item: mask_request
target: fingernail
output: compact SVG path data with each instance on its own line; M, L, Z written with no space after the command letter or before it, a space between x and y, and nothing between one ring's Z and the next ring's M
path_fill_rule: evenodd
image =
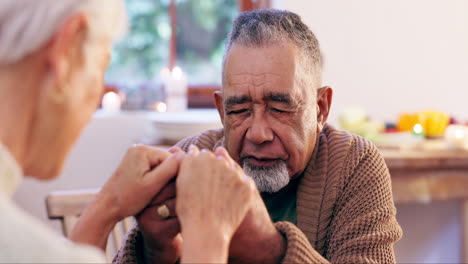
M220 151L221 151L225 154L229 154L226 149L227 148L225 148L221 146L219 147Z
M172 147L167 150L171 153L176 153L181 151L182 150L178 147Z
M217 147L215 151L215 153L218 155L216 156L221 156L226 154L226 153L223 147L219 146L221 147Z
M180 152L175 153L175 156L176 160L181 161L184 157L185 155L183 151L178 151Z
M192 143L189 147L189 154L193 153L196 149L196 146L193 144Z
M198 153L198 147L192 144L189 146L189 152L187 153L191 154Z

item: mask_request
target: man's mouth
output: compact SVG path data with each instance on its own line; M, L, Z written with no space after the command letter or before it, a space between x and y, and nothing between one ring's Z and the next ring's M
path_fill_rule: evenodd
M251 156L246 157L242 158L242 161L247 161L251 166L258 167L268 167L273 165L279 161L281 161L281 159L263 158L258 158Z

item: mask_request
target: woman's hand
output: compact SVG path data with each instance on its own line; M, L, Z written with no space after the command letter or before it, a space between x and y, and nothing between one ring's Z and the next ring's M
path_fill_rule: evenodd
M117 222L128 216L133 216L141 211L149 204L152 199L178 172L180 161L185 155L183 152L172 154L166 151L142 145L132 148L127 152L118 168L115 172L109 179L95 199L86 209L83 213L70 236L72 240L97 246L104 250L107 242L107 237Z
M189 152L182 161L176 183L177 191L176 211L181 225L183 238L182 263L208 262L225 263L227 259L230 240L244 218L250 206L250 202L255 189L255 185L252 180L245 175L240 167L229 156L224 148L218 148L215 153L203 150L200 152L197 147L192 146Z
M115 172L107 182L101 191L99 196L108 196L113 202L113 208L117 211L116 214L119 221L126 217L135 215L141 211L148 205L155 195L159 193L168 182L177 175L180 161L185 154L182 152L172 154L166 151L151 147L140 145L130 149Z

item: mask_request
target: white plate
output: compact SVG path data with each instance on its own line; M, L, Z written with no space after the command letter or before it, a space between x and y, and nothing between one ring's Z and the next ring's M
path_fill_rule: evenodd
M159 113L153 117L153 125L158 135L161 140L175 142L187 137L199 134L202 132L207 130L221 128L222 126L217 110L207 109L197 109L195 110L190 110L183 112L175 112Z
M194 125L201 124L216 123L216 122L220 124L220 119L217 111L213 109L195 109L182 112L173 112L159 113L153 117L153 121L158 123L179 125L184 124L189 124L187 125L196 124Z

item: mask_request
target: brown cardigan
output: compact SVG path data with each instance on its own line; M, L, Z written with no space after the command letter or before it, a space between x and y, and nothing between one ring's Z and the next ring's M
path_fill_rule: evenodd
M374 145L361 137L337 130L327 125L320 135L315 158L312 158L304 172L297 191L297 226L288 222L278 222L274 224L287 240L287 250L282 263L395 263L393 244L401 238L402 232L395 218L396 212L392 197L390 175L383 159ZM137 227L128 234L126 242L114 259L114 263L140 263L141 238ZM223 130L212 130L181 141L177 145L185 150L192 143L200 148L213 149L223 144Z

